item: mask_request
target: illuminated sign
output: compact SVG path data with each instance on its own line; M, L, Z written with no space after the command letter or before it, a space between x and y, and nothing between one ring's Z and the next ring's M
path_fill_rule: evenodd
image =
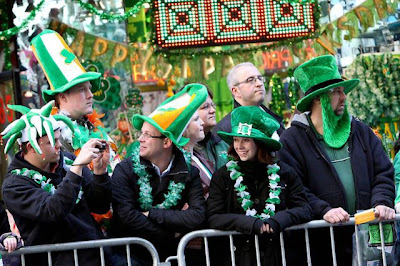
M156 44L163 48L175 48L195 46L210 46L256 42L264 42L309 35L316 31L314 13L315 4L303 1L283 0L279 1L271 0L155 0L154 4Z

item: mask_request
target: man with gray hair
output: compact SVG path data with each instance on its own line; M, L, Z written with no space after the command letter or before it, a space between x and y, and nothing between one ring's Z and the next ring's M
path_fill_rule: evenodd
M246 63L241 63L233 67L230 71L227 77L227 83L234 99L234 108L241 106L258 106L278 121L281 127L277 131L279 136L285 129L282 122L282 118L267 108L263 103L266 93L264 84L265 80L265 77L261 75L258 69L250 62L244 62ZM213 131L217 136L216 132L220 131L231 132L231 113L229 113L215 126Z

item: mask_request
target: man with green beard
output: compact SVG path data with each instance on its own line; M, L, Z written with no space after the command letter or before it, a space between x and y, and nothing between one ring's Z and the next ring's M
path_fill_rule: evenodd
M394 172L391 162L384 152L381 142L369 127L357 119L350 116L347 109L346 94L359 84L359 79L345 80L340 76L334 56L328 55L315 58L299 66L293 73L305 95L297 104L297 109L303 113L294 117L290 128L282 134L280 140L284 147L279 154L281 160L294 168L302 180L306 190L315 219L323 219L330 223L340 223L348 221L350 216L358 210L375 209L375 217L380 220L393 219L395 215L393 204L395 195L393 182ZM332 262L329 230L310 230L312 265L328 265ZM335 240L338 265L351 265L352 253L352 235L355 229L351 227L335 228ZM299 265L299 259L294 264ZM304 250L304 264L306 263Z

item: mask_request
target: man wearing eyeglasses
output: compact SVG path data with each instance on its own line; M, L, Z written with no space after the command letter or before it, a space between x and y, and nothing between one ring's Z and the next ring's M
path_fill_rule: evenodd
M176 254L177 245L181 236L190 231L200 229L206 218L205 202L198 169L191 165L191 157L189 153L180 148L188 143L189 139L182 137L190 119L207 97L207 89L201 84L189 84L180 92L166 100L149 116L135 115L133 119L133 124L136 129L141 130L141 134L130 156L116 166L112 176L113 196L113 206L112 231L113 237L139 237L147 239L153 243L163 261L169 256ZM136 247L132 252L133 265L151 265L151 259L148 252ZM115 260L122 265L126 265L126 254L118 248L115 252Z
M246 62L234 66L230 71L227 77L227 83L234 99L234 108L241 106L258 106L274 118L280 123L280 127L277 131L279 136L285 129L282 122L282 118L273 112L264 105L262 104L265 98L266 92L264 83L265 79L258 70L252 63ZM216 125L213 131L216 136L218 131L231 132L231 113L229 113Z
M314 219L323 219L330 223L341 223L349 221L350 216L355 214L357 210L366 210L374 207L376 218L380 220L393 219L395 215L393 204L395 195L393 182L394 174L393 166L382 148L382 143L369 127L358 120L351 117L347 109L346 94L358 85L359 79L344 80L338 70L335 57L328 55L315 58L301 65L295 70L294 75L305 95L297 104L297 109L303 113L294 117L290 128L282 134L280 140L284 146L279 153L280 159L294 168L304 184L308 198L314 214ZM328 229L310 230L312 265L332 265L332 255ZM334 227L337 261L337 265L352 265L352 235L355 227L348 226L340 228ZM298 258L294 265L306 265L305 256L303 262Z

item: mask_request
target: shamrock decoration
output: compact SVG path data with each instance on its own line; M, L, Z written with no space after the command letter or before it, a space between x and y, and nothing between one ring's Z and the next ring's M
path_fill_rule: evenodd
M120 92L120 82L116 79L112 77L108 77L104 78L104 68L101 62L97 61L87 60L82 64L85 67L86 71L90 71L97 72L101 73L103 75L100 79L101 84L97 90L92 89L93 97L95 102L105 109L114 110L121 106L121 98L119 94Z
M61 55L65 57L66 58L65 61L66 64L70 64L76 57L75 55L66 49L64 49L61 51Z
M112 77L107 77L106 79L109 84L110 87L105 94L105 99L103 102L99 102L98 104L105 109L114 110L120 107L121 105L120 88L121 90L120 83L117 79L116 79Z
M101 85L99 86L97 90L92 89L93 97L96 102L104 102L106 98L106 93L108 89L109 91L110 85L110 84L109 80L102 78L100 78Z
M140 94L140 90L137 88L132 88L128 89L128 92L125 98L125 102L127 107L142 107L143 105L143 98Z
M102 74L103 76L104 74L104 68L102 64L98 61L87 60L82 63L82 64L85 68L86 71L97 72Z

